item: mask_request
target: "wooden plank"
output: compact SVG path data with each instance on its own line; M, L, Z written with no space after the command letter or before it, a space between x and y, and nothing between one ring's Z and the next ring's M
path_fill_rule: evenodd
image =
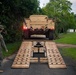
M49 68L66 68L66 65L59 65L55 64L57 65L52 64L54 65L49 65Z
M32 51L36 53L38 53L38 48L36 47L32 47Z
M48 61L46 57L44 58L40 58L40 63L47 63Z
M28 68L30 66L23 64L25 65L19 65L15 64L17 65L12 65L12 68Z
M38 58L36 57L32 58L30 58L30 62L33 63L38 63Z
M33 57L33 51L31 51L31 57Z
M39 47L39 52L42 53L44 53L45 49L46 48L42 47L40 49Z

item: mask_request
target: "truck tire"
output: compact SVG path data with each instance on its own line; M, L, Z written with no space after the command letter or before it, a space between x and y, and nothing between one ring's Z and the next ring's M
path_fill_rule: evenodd
M23 33L23 39L29 39L29 31L27 30L26 29Z
M45 31L46 38L49 38L49 30L48 29L46 30Z
M49 32L49 40L53 40L54 38L54 32L55 31L51 30Z

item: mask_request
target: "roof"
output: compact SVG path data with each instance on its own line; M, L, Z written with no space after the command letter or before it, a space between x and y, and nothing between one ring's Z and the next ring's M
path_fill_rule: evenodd
M32 15L29 17L48 17L45 15Z

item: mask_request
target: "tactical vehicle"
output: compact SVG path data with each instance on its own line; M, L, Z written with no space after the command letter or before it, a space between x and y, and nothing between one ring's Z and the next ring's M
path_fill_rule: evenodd
M31 15L27 20L25 17L23 24L23 38L26 39L30 38L34 35L40 35L38 36L43 35L45 35L47 39L48 38L52 40L53 38L54 40L54 34L55 26L55 22L51 19L50 19L45 15Z

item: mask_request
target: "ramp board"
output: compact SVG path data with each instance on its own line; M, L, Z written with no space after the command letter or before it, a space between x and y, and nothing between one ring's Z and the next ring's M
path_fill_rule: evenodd
M31 52L32 42L28 42L24 41L24 43L23 41L19 50L13 63L12 68L29 68L30 62L30 58Z
M31 58L30 61L32 63L38 63L38 58L36 56L35 58Z
M64 61L59 51L58 50L58 49L55 43L53 42L45 42L46 49L48 61L49 68L66 68L65 62Z
M46 57L44 58L40 58L40 63L47 63L48 62Z

